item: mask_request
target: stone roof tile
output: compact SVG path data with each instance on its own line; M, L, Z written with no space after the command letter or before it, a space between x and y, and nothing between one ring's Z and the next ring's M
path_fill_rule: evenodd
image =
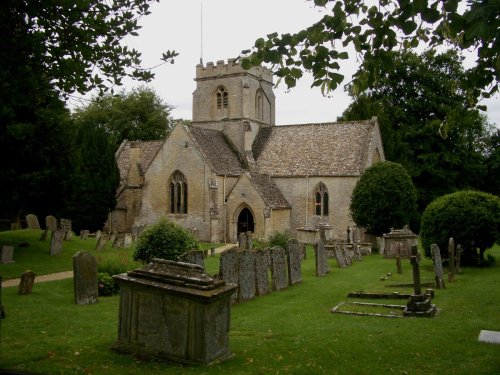
M269 175L260 174L255 172L250 172L249 174L252 183L264 201L267 206L273 209L277 209L290 208L291 206L283 195L281 191L277 186L272 180Z

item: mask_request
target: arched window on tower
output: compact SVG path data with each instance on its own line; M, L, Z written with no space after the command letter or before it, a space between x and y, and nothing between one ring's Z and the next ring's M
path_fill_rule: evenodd
M170 213L177 214L187 214L188 200L188 188L186 179L184 175L179 171L175 171L172 175L169 180L169 203Z
M329 208L329 199L328 192L326 186L322 183L320 183L315 190L314 196L315 198L315 215L322 216L328 216Z
M215 105L216 107L217 116L220 118L226 117L228 116L229 100L228 93L224 87L221 86L217 88L215 97L216 101Z
M263 120L263 96L261 90L259 90L261 89L257 90L255 101L255 115L256 119L261 120Z

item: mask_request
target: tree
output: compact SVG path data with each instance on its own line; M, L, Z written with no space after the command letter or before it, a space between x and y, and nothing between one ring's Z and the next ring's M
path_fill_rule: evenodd
M243 66L247 68L265 63L269 63L273 65L279 78L283 78L288 87L293 87L302 74L303 69L312 72L314 79L313 86L320 86L324 93L335 88L343 81L343 75L339 74L340 66L338 61L349 58L349 53L344 47L352 46L358 56L365 64L374 67L361 75L356 73L355 78L358 84L370 84L377 79L376 68L382 65L391 66L389 51L396 49L405 49L416 48L423 43L431 47L446 45L451 45L461 50L472 49L477 50L477 59L467 78L467 90L470 102L474 105L481 89L488 89L482 93L486 98L498 91L500 72L498 61L500 57L500 41L497 36L500 25L500 2L491 0L471 1L464 4L458 0L382 0L375 4L367 0L314 0L315 6L324 7L328 12L321 20L305 29L293 34L284 34L280 36L276 33L269 34L266 39L260 38L256 41L253 50L243 51ZM466 6L462 12L460 3Z
M115 158L115 146L113 142L103 129L93 127L83 123L78 130L77 136L79 147L74 158L70 192L64 214L72 219L73 229L77 231L84 229L94 231L102 228L109 212L116 206L116 191L119 181L119 173Z
M418 55L411 52L390 52L391 66L379 66L375 72L379 79L360 92L351 86L350 93L354 100L342 115L341 120L356 120L378 116L386 159L400 163L407 169L418 191L418 205L421 212L434 199L444 194L466 188L482 188L482 182L486 176L486 165L484 161L490 130L486 118L475 109L470 107L465 97L465 90L462 85L466 76L461 64L461 59L456 52L450 51L439 54L431 50ZM372 68L370 65L363 64L360 68L360 75Z
M416 190L407 172L400 164L386 161L386 162L377 163L367 168L356 184L351 197L350 209L351 215L356 225L363 227L370 233L379 236L389 232L390 228L401 228L415 218L416 212Z
M155 140L166 137L174 127L174 123L170 113L173 107L163 102L163 101L154 90L146 87L141 87L129 93L122 92L118 95L114 95L110 94L94 98L87 107L80 108L75 111L74 117L77 123L91 126L102 129L113 138L118 146L125 139L139 141Z
M500 196L500 129L497 129L495 133L491 135L488 141L487 149L486 164L487 172L486 176L483 190L489 192L498 196Z
M432 202L423 213L420 233L423 246L427 256L430 256L430 245L435 243L442 249L446 249L450 237L454 238L455 244L461 244L464 251L463 258L465 264L484 264L484 252L500 239L500 198L491 194L477 191L460 191L445 195ZM447 258L445 250L442 255Z
M194 236L185 229L165 218L161 218L156 224L150 226L143 232L139 238L134 255L134 260L138 260L146 263L150 262L153 258L160 258L170 260L177 260L177 257L188 251L193 250L198 248L198 243Z

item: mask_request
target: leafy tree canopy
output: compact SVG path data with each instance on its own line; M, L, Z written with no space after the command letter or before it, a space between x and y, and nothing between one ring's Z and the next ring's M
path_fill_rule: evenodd
M146 87L141 87L126 94L123 90L119 95L108 94L94 98L88 106L77 109L74 114L74 118L78 124L85 124L102 129L113 138L118 145L125 139L136 141L156 140L166 137L174 127L174 123L170 113L173 107L163 102L163 101L154 90Z
M350 206L351 215L355 223L359 226L365 227L368 232L380 236L385 233L388 233L391 227L401 228L415 218L416 210L416 190L407 172L400 164L386 161L386 162L377 163L368 168L357 182L352 194Z
M350 94L354 100L343 114L340 120L355 120L377 116L387 159L401 164L405 167L412 178L418 191L419 207L422 212L430 201L444 194L466 188L483 188L483 182L489 183L486 177L487 166L484 159L490 148L490 126L483 115L477 110L469 106L462 84L466 75L461 64L461 59L456 52L450 51L440 54L431 50L418 55L412 52L388 52L392 62L391 66L380 65L374 72L379 78L360 92L351 86ZM373 68L370 64L363 64L360 69L361 75Z
M352 46L360 59L368 66L376 67L382 65L390 67L392 63L389 51L396 49L406 49L415 48L423 44L432 47L441 45L453 46L462 50L473 49L477 51L477 58L474 66L469 73L466 86L470 99L474 104L481 88L485 97L497 92L500 75L500 40L497 35L500 25L500 2L493 0L470 1L450 0L381 0L375 3L367 0L314 0L314 5L326 9L327 13L322 19L305 29L293 34L270 34L257 40L253 49L242 52L243 58L242 65L247 68L269 62L276 70L275 74L284 80L288 87L293 87L302 75L303 70L312 72L314 79L312 86L320 86L324 93L334 89L343 81L339 61L350 57L345 47ZM355 75L356 83L362 86L371 83L377 79L376 68Z

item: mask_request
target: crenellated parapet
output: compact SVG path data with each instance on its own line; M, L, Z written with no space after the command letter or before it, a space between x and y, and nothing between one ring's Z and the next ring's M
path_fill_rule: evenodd
M200 64L196 65L196 80L199 80L211 78L217 78L223 75L225 76L247 74L253 75L272 84L273 79L273 75L271 70L265 67L260 66L258 67L253 67L249 70L243 69L239 61L234 61L237 59L228 59L227 63L223 60L219 60L215 63L211 62L206 63L206 65Z

